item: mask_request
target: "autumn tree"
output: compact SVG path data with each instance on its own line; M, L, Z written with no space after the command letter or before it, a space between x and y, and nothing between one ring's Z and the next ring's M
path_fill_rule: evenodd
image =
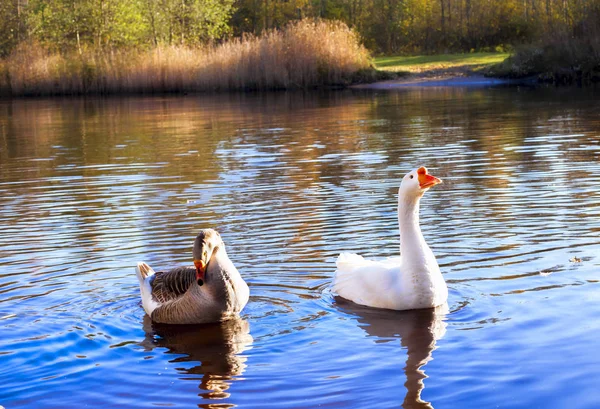
M317 18L341 20L359 33L364 44L373 51L383 53L427 53L451 51L491 50L557 36L567 37L589 35L600 23L595 16L600 12L600 0L322 0L0 0L0 56L6 55L20 42L33 39L53 48L82 52L87 49L102 50L118 47L148 47L162 44L192 46L220 40L232 35L239 36L249 33L257 35L268 29L279 28L294 20Z

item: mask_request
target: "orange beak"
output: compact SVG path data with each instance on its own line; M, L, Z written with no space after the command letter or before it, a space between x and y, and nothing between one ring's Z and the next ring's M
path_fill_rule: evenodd
M203 286L204 282L206 267L206 263L204 261L200 260L194 260L194 264L196 268L196 279L199 286Z
M421 189L426 189L436 185L443 182L442 181L442 180L427 173L427 169L424 167L420 167L417 171L418 175L418 179L420 186Z

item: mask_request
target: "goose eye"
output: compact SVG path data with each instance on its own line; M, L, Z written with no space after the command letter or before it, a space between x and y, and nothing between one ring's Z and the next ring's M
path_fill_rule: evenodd
M410 179L413 179L414 177L414 175L410 175Z

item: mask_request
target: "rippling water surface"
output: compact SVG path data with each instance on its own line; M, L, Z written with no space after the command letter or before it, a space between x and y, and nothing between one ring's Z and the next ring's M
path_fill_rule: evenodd
M314 407L441 408L597 408L600 404L600 339L600 103L592 92L582 91L507 89L417 89L386 93L349 91L326 94L281 94L138 98L0 101L0 405L11 408L176 407L310 408ZM398 254L396 195L401 176L420 164L445 181L425 195L421 208L422 228L450 287L448 314L430 311L396 312L362 308L340 299L329 291L338 253L347 250L375 258ZM176 328L152 324L141 307L134 265L142 259L158 269L191 262L191 243L200 227L220 230L231 257L251 288L251 299L240 320L219 325Z

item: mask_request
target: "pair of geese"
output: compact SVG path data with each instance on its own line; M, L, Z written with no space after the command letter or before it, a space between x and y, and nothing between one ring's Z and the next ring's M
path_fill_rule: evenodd
M429 174L425 167L420 167L404 175L399 189L398 202L398 216L400 231L400 257L394 257L379 261L366 260L360 255L349 253L341 253L336 262L337 268L332 289L340 296L361 305L397 310L432 308L447 302L448 290L434 255L426 243L419 225L419 202L425 191L442 181ZM155 272L147 263L139 262L136 269L144 309L154 322L173 324L197 324L222 321L237 316L249 300L249 288L228 256L219 233L212 229L205 229L200 232L194 241L193 250L194 267L180 267L164 272Z

